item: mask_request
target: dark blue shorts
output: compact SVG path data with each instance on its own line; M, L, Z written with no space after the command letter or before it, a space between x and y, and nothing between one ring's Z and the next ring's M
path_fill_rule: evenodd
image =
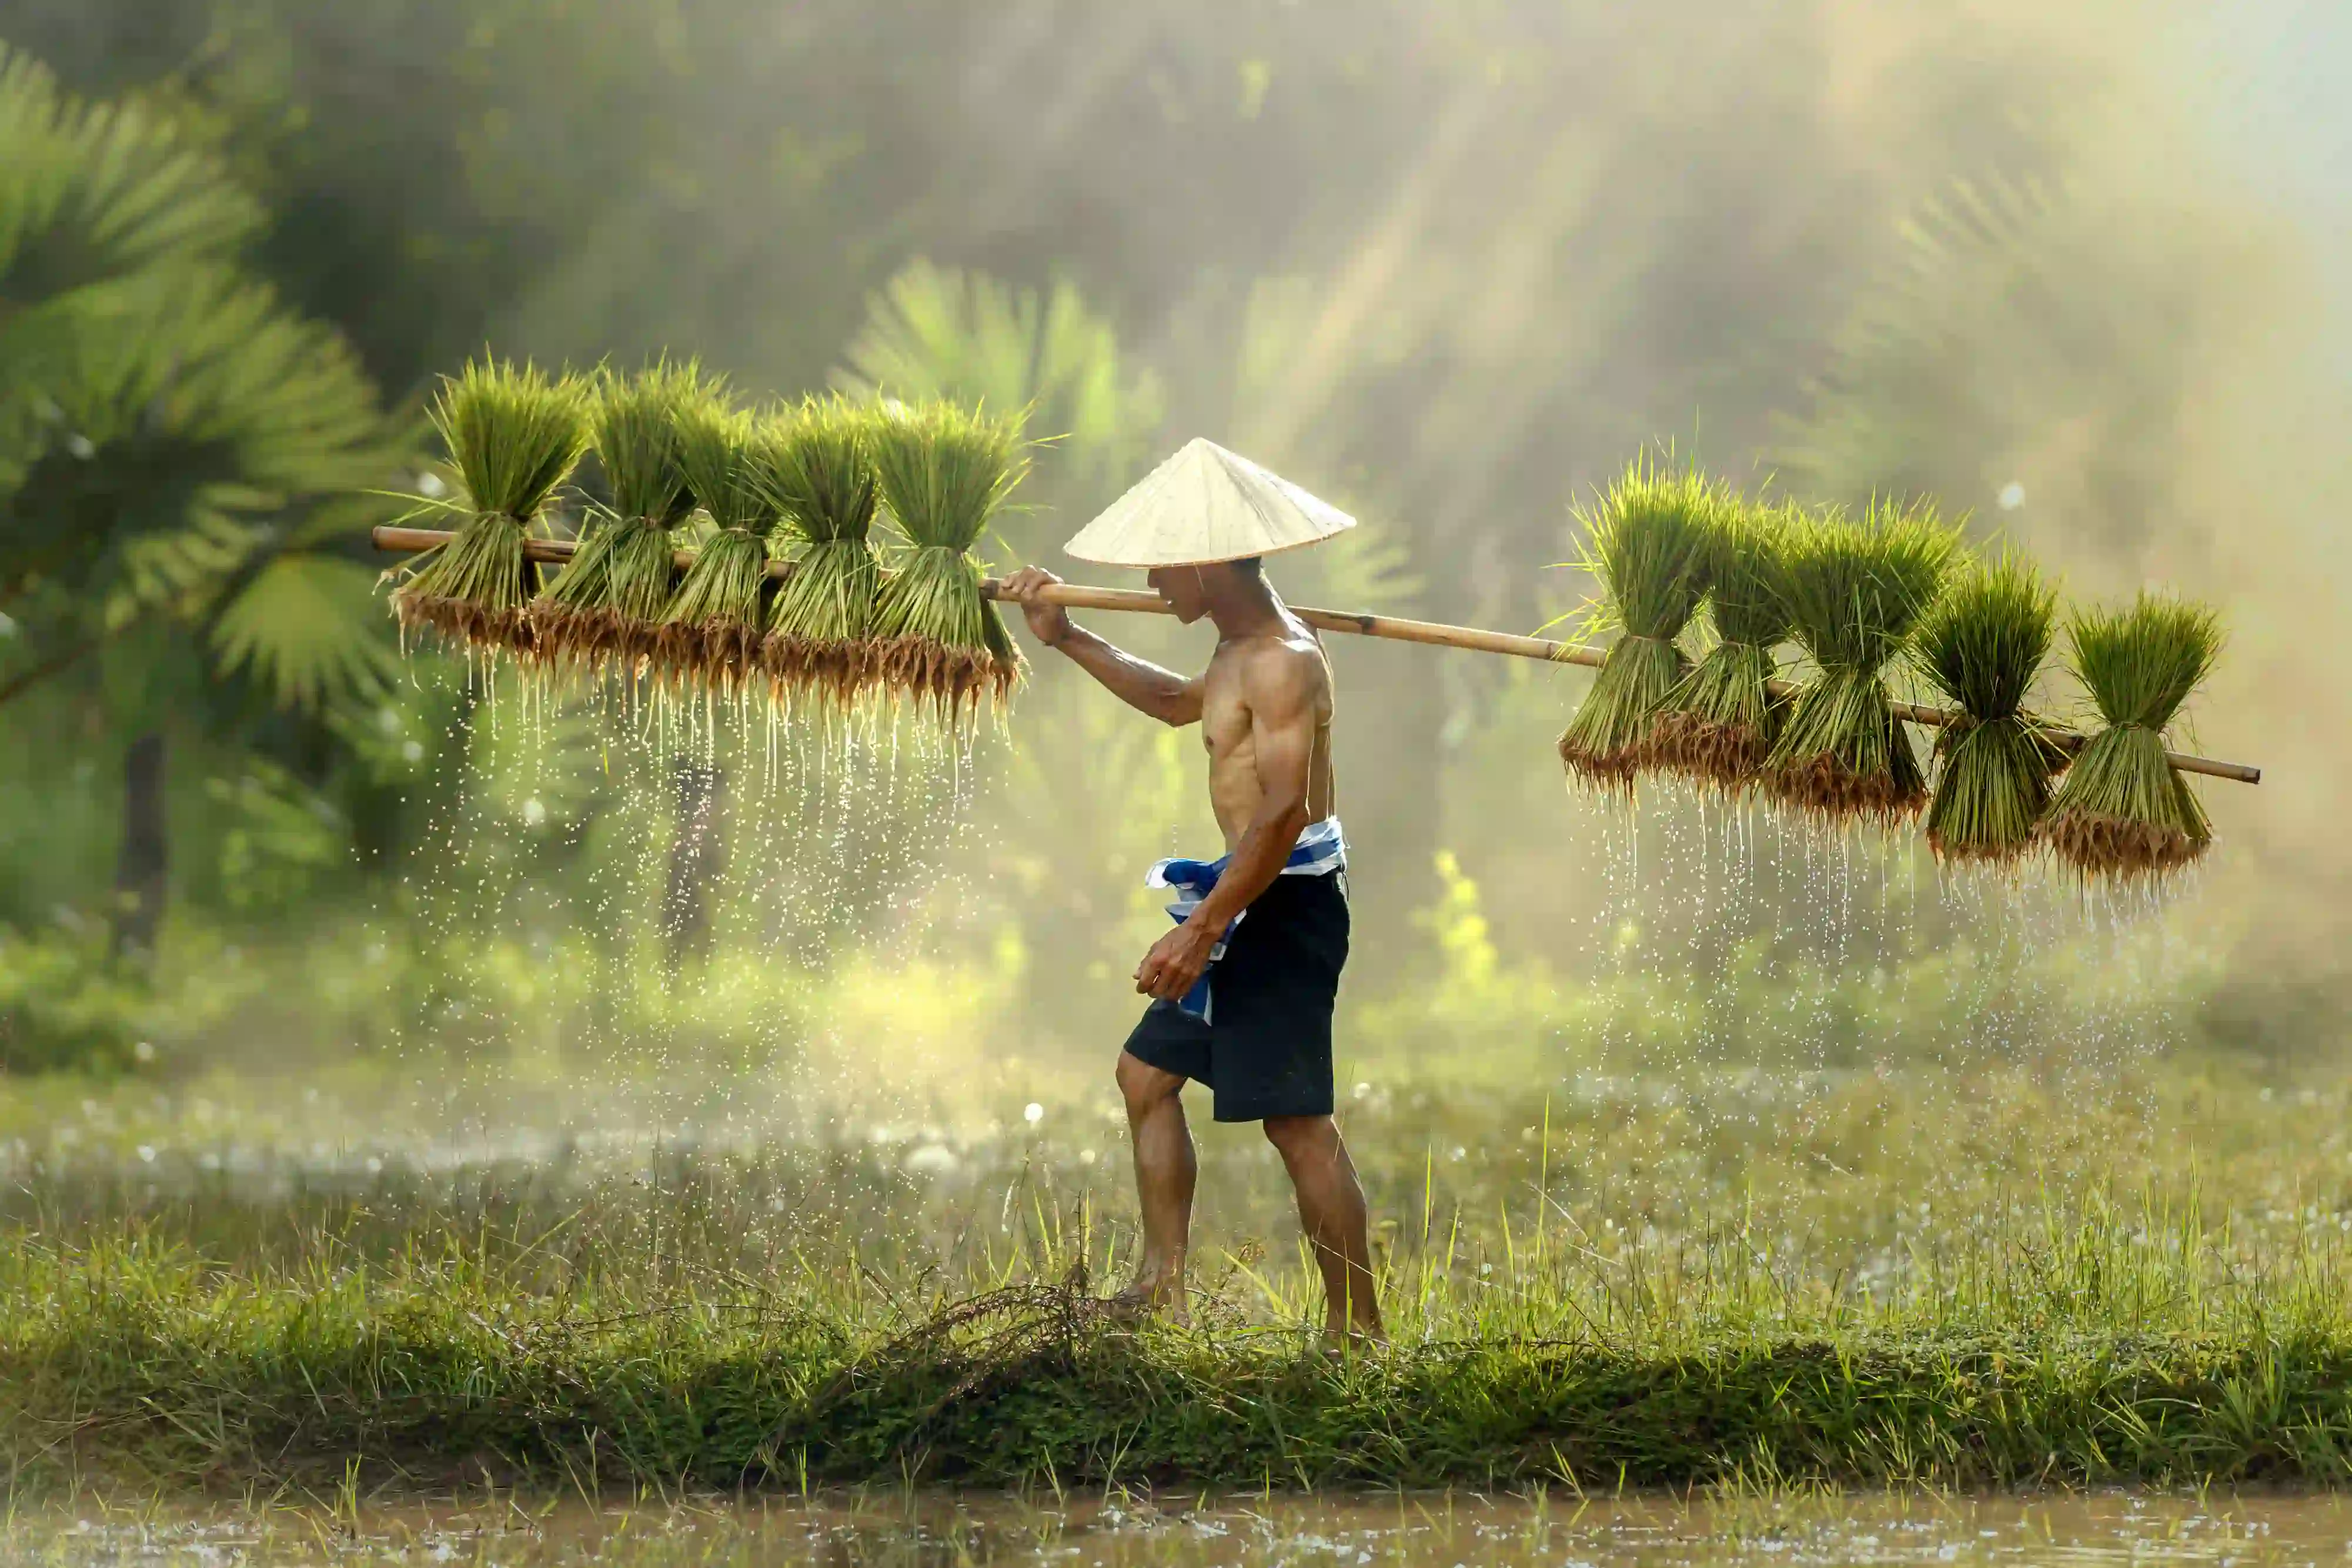
M1251 1122L1275 1116L1330 1114L1334 1109L1332 1022L1338 988L1349 948L1349 915L1342 873L1280 877L1250 906L1213 972L1213 1022L1203 1023L1171 1002L1154 1001L1133 1030L1124 1049L1146 1063L1210 1086L1217 1122Z

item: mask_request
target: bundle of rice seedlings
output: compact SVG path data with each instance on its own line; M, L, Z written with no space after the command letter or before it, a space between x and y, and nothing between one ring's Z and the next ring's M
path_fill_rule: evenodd
M674 684L696 680L724 690L737 690L755 673L766 624L770 538L779 519L766 480L778 440L774 422L705 401L684 406L675 424L678 465L711 528L671 600L654 637L652 660Z
M1801 515L1786 503L1769 507L1730 505L1711 511L1705 528L1701 572L1707 584L1707 609L1717 641L1667 696L1643 747L1643 764L1682 775L1726 794L1744 794L1765 765L1786 715L1787 702L1773 690L1778 670L1773 650L1789 637L1789 618L1777 591L1780 558L1788 531Z
M1969 568L1948 585L1917 629L1913 653L1919 669L1961 717L1940 733L1934 747L1940 765L1925 828L1931 849L1942 860L2000 863L2015 862L2032 847L2038 824L2050 802L2053 773L2064 758L2046 731L2021 706L2052 646L2056 596L2029 561L2009 554Z
M1958 534L1927 501L1909 507L1874 499L1860 522L1834 513L1811 517L1790 529L1780 557L1779 591L1795 639L1819 667L1797 694L1767 764L1763 785L1783 801L1835 824L1864 817L1889 824L1916 813L1927 799L1926 781L1909 737L1893 712L1884 676L1936 598L1959 547Z
M575 378L548 376L534 366L491 361L468 364L457 378L446 378L429 413L462 489L458 500L441 508L463 514L452 539L422 556L391 596L403 628L425 625L461 643L526 652L531 643L527 607L536 585L524 555L525 539L541 525L542 510L575 468L590 440L587 389Z
M1590 691L1558 740L1559 753L1571 778L1607 789L1630 789L1655 717L1689 667L1675 641L1694 614L1706 586L1704 572L1709 530L1716 516L1736 504L1728 493L1694 470L1676 470L1645 451L1612 484L1592 510L1575 513L1588 538L1583 565L1599 579L1608 598L1588 624L1596 631L1615 624L1622 632L1605 658Z
M2167 758L2163 731L2212 666L2223 640L2219 618L2211 609L2144 593L2126 611L2081 612L2068 625L2074 672L2087 687L2106 727L2087 742L2066 770L2041 831L2058 857L2085 874L2133 877L2168 873L2196 861L2212 841L2210 823L2191 789Z
M1018 421L940 401L887 405L871 425L872 455L882 497L912 549L880 588L875 609L870 679L894 692L926 703L951 725L986 699L1002 707L1021 677L1023 661L994 607L981 596L982 569L971 549L1025 472Z
M695 503L678 460L677 425L684 409L718 399L695 363L674 364L666 360L632 377L600 371L591 418L607 494L570 561L530 608L537 655L547 663L600 664L616 661L628 669L650 653L656 628L668 608L675 581L672 530L686 523Z
M781 512L785 528L801 545L793 573L776 592L762 648L762 664L782 695L815 694L846 706L874 676L873 629L883 574L868 533L877 511L877 486L871 454L872 414L837 396L807 398L787 416L766 477L771 503Z

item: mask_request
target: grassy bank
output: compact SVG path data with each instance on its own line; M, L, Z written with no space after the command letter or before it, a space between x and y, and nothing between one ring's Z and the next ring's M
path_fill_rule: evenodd
M257 1082L16 1092L0 1129L0 1457L15 1487L300 1485L780 1486L924 1478L986 1484L1162 1483L1202 1486L1620 1484L1796 1479L2343 1481L2352 1478L2352 1159L2345 1092L2179 1064L2119 1082L2105 1066L1933 1079L1582 1081L1541 1096L1387 1079L1350 1087L1345 1122L1370 1194L1392 1349L1328 1360L1278 1168L1254 1130L1202 1126L1202 1232L1193 1327L1122 1329L1093 1305L1133 1244L1116 1107L1011 1079L953 1106L820 1103L791 1083L768 1105L745 1083L699 1107L577 1080L537 1102L516 1082L421 1087L308 1073L282 1098Z
M0 1283L0 1437L16 1486L106 1476L148 1483L406 1481L730 1487L911 1478L988 1484L1170 1483L1230 1486L1674 1484L1740 1478L1986 1482L2237 1479L2331 1483L2352 1478L2352 1274L2341 1251L2280 1258L2252 1276L2186 1227L2159 1235L2096 1215L2049 1225L2046 1240L1931 1270L1895 1300L1858 1299L1830 1281L1779 1281L1729 1237L1710 1251L1625 1260L1611 1270L1559 1250L1470 1287L1391 1274L1397 1345L1334 1360L1300 1333L1208 1313L1196 1328L1129 1331L1103 1322L1080 1281L1014 1283L974 1296L837 1268L759 1281L714 1274L654 1292L604 1281L532 1291L462 1246L390 1265L229 1274L132 1239L77 1254L24 1246Z

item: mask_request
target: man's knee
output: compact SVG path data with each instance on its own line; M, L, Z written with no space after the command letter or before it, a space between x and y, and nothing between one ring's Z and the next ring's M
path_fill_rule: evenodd
M1185 1081L1181 1076L1150 1064L1123 1051L1116 1068L1116 1081L1130 1114L1140 1114L1180 1092Z
M1265 1135L1287 1163L1295 1164L1303 1159L1327 1158L1338 1145L1338 1133L1332 1118L1327 1115L1270 1116L1262 1123Z

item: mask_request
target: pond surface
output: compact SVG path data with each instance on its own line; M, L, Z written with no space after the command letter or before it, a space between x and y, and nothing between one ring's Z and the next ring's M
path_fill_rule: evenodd
M2352 1562L2352 1499L2330 1496L2087 1494L1990 1499L1866 1493L1769 1499L1486 1498L1465 1493L1197 1499L1174 1496L1024 1500L939 1492L870 1492L803 1500L623 1505L516 1501L457 1509L223 1508L206 1511L91 1503L14 1516L0 1527L0 1561L68 1568L138 1565L267 1568L297 1564L608 1565L629 1568L824 1564L830 1568L949 1568L963 1564L1163 1565L1167 1568L1398 1564L1432 1568L1655 1568L1688 1564L2343 1564Z

